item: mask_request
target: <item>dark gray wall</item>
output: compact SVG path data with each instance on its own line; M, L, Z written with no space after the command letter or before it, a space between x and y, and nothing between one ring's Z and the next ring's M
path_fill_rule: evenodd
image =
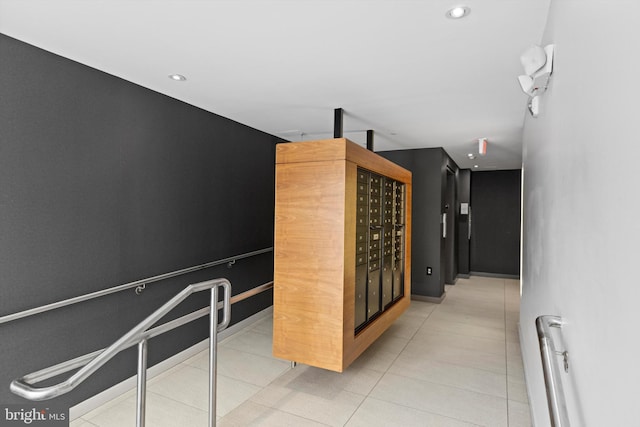
M448 170L445 176L446 183L444 212L447 218L446 223L443 223L443 229L446 229L446 238L443 239L444 243L444 250L442 258L444 262L445 283L450 284L454 284L456 280L458 265L456 246L457 226L456 215L457 217L456 202L456 177L454 171Z
M442 238L441 217L446 201L446 172L448 166L457 175L458 167L442 148L421 149L377 152L382 156L404 167L412 172L413 186L412 213L412 294L422 296L438 298L444 294L445 273L444 268L444 242ZM432 268L432 275L426 275L427 266Z
M39 49L0 34L0 316L161 273L272 246L273 238L274 160L277 138ZM7 390L11 380L27 373L107 346L189 283L226 275L232 282L235 294L272 279L272 257L270 253L238 262L232 270L222 266L151 285L140 297L128 291L0 326L0 403L22 402ZM54 401L68 407L134 374L136 358L131 350L115 359L75 391ZM206 319L150 341L150 365L207 337ZM264 294L233 307L234 323L271 305L271 294ZM207 305L206 294L190 298L174 315Z
M444 149L440 149L442 153L441 174L441 215L440 219L441 225L440 233L441 243L440 271L442 272L440 278L443 291L444 293L444 283L453 284L458 273L456 244L457 229L453 226L457 223L458 213L457 207L458 166L449 156ZM448 234L446 239L442 237L442 228L444 228L444 224L442 224L442 213L447 213L447 220ZM449 194L448 187L449 181L452 185L451 194ZM447 263L449 263L449 271L447 275Z
M471 263L470 268L472 272L491 273L519 277L520 269L521 176L521 170L504 170L506 171L473 172L471 179L472 225L471 252Z
M471 170L467 169L460 169L458 175L458 198L457 209L458 217L457 221L458 261L458 276L469 276L470 268L470 246L468 237L469 215L460 213L460 207L461 203L470 203Z

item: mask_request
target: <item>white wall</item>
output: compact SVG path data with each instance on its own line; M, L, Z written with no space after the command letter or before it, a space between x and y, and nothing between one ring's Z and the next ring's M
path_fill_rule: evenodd
M570 373L564 377L572 426L640 426L640 420L640 211L640 1L588 0L552 0L543 43L556 43L556 62L550 90L544 95L539 118L525 118L524 145L524 211L523 296L521 310L521 341L533 418L536 426L550 425L534 320L540 314L555 314L564 317L568 323L563 332L570 357Z

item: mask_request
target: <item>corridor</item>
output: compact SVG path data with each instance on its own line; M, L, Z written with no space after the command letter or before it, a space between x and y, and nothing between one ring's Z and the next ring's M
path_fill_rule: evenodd
M410 308L391 328L342 374L301 365L292 369L289 362L275 359L271 355L272 322L270 318L260 320L221 342L219 348L218 373L218 426L382 426L434 426L461 427L465 426L514 427L531 426L518 334L519 302L519 281L480 277L458 280L456 285L446 287L446 299L440 304L412 301ZM147 425L151 427L207 426L207 355L206 351L149 380L147 402ZM135 425L135 389L73 421L70 427L119 427Z

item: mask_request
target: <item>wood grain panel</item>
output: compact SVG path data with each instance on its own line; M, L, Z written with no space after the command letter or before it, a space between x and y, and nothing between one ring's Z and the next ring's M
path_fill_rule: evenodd
M403 182L411 182L411 172L345 138L338 138L334 139L318 140L279 144L276 147L276 164L287 163L296 163L341 160L348 160L369 170Z
M273 354L277 357L341 372L387 329L410 305L411 179L410 172L344 138L334 139L281 144L276 147L276 195L274 261L274 325ZM355 259L357 171L358 166L405 183L406 188L405 261L405 295L356 335L354 331L355 313Z
M343 138L334 139L307 141L291 143L278 144L276 147L276 164L324 161L345 160L346 158L347 140Z
M323 365L339 368L342 358L343 291L344 275L344 236L345 200L344 191L345 169L344 161L326 162L279 164L276 168L276 197L274 263L274 355L288 360L300 361L314 366Z
M351 162L346 162L345 199L346 214L345 229L345 279L343 303L344 315L344 322L342 326L343 351L347 352L353 341L355 321L355 288L356 266L356 238L357 171L358 165ZM348 366L342 358L340 372Z

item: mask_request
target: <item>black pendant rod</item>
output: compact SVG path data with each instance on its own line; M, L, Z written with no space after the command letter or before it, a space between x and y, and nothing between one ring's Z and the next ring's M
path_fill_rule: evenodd
M367 130L366 134L367 138L366 143L366 148L369 150L373 152L374 150L374 131L372 130Z
M343 136L343 109L341 108L337 108L335 109L334 110L334 138L342 138Z

